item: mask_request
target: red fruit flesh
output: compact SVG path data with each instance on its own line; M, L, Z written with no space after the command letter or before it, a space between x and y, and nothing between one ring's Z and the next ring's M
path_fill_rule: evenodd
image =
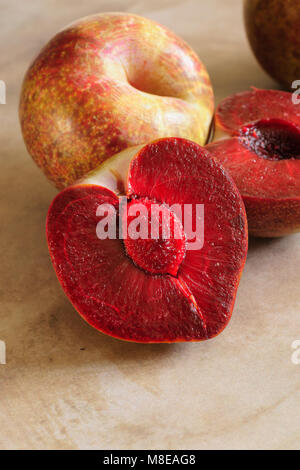
M152 144L141 150L136 158L132 160L128 181L128 192L143 197L147 192L150 197L172 206L174 204L204 204L204 244L201 250L191 250L186 252L186 256L178 271L178 279L185 282L189 286L197 304L204 317L209 338L216 335L226 326L230 318L236 290L239 281L241 265L244 261L247 248L247 238L244 233L247 228L243 204L234 184L228 175L218 163L210 158L205 150L196 144L179 139L166 139Z
M246 207L249 231L253 236L268 237L276 237L295 232L300 230L300 108L293 104L291 93L269 90L253 90L227 98L219 105L216 115L216 126L228 134L228 138L214 142L206 146L209 153L219 161L228 170L239 188Z
M139 214L138 221L145 219L145 226L147 229L146 237L142 238L134 239L125 229L127 237L124 242L127 253L137 266L151 273L170 274L176 276L179 267L185 255L186 250L185 241L185 236L181 222L174 213L165 206L144 198L132 200L128 206L127 219L127 227L136 220L135 215ZM142 214L146 211L146 215Z
M195 341L211 338L221 332L230 319L235 297L247 250L247 230L244 206L235 185L218 163L211 159L200 146L184 139L167 138L145 146L132 161L128 176L128 210L139 202L145 204L148 213L155 204L167 213L171 212L170 225L171 229L181 234L181 238L163 237L161 232L157 240L98 239L95 228L102 218L96 215L98 204L108 204L108 213L118 209L118 198L114 193L100 186L92 185L78 185L62 191L54 200L49 210L47 225L47 234L50 253L58 277L71 302L86 321L99 330L118 338L144 343L155 342ZM184 225L168 207L173 203L205 204L205 237L203 249L186 250L183 229Z
M47 224L48 242L51 256L58 277L67 295L77 310L87 322L99 330L118 338L142 342L155 342L193 339L194 331L202 338L206 337L204 322L191 299L191 294L183 289L178 280L170 276L151 275L137 268L128 257L120 240L99 240L96 235L96 226L100 218L95 216L98 204L107 203L117 206L118 200L114 194L102 187L81 185L66 189L57 196L50 207Z
M221 102L216 111L215 124L226 132L231 135L238 135L241 127L246 124L266 119L280 119L291 122L300 128L300 106L296 106L293 102L291 93L274 90L263 90L252 88L252 90L240 93L227 97Z
M300 130L292 123L278 119L266 119L242 127L240 131L240 142L249 150L264 158L271 160L275 160L300 159Z

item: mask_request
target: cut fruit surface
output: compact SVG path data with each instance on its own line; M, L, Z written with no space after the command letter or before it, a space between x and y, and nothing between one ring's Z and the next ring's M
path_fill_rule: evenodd
M300 159L300 129L290 122L279 119L265 119L242 127L240 131L240 142L249 150L256 153L259 156L271 160L279 160Z
M175 276L181 263L184 258L186 250L185 236L181 222L172 211L162 204L158 204L154 201L144 198L133 199L128 205L126 212L126 222L123 230L126 234L124 241L127 254L137 266L151 273L164 274L168 273Z
M241 193L245 203L248 219L249 233L255 236L269 237L285 235L300 230L300 110L293 102L291 93L271 90L254 90L231 96L220 103L216 113L217 136L223 133L223 138L206 146L207 151L229 170Z
M83 318L100 331L122 339L140 342L198 341L213 337L222 331L230 319L238 285L247 252L247 225L243 203L235 185L218 163L210 158L200 146L184 139L166 138L144 146L134 157L129 166L126 216L126 225L119 198L109 189L93 184L80 184L62 191L54 200L49 210L47 222L47 235L50 254L58 277L68 297ZM184 211L181 219L176 212L186 204L191 205L204 204L204 243L201 249L187 249ZM98 224L106 220L112 220L116 214L118 219L115 225L115 237L99 238ZM148 232L146 238L135 238L129 230L132 222L136 233L147 226ZM135 215L142 212L147 221L143 226L143 217L136 223ZM159 220L148 216L159 213ZM106 208L99 212L99 207Z
M217 107L215 118L215 125L226 131L231 135L238 135L240 128L245 124L258 121L264 119L280 119L294 123L298 128L300 125L300 108L293 103L291 93L277 90L269 90L257 89L253 87L251 90L232 95L224 99Z

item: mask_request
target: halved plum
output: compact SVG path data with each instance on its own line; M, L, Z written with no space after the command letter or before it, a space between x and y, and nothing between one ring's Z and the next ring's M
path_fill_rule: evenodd
M246 207L249 231L251 235L262 237L277 237L300 231L300 107L293 103L291 93L281 91L252 89L252 90L231 96L222 101L216 110L215 123L216 132L214 142L206 146L207 151L221 163L230 173L239 188Z
M247 224L244 205L235 184L218 162L211 158L203 148L188 140L177 138L164 138L138 149L122 152L88 176L87 181L66 189L55 198L49 210L47 222L47 235L50 254L58 278L66 294L81 316L91 325L100 331L121 339L144 343L190 341L199 341L214 337L224 329L230 319L240 278L246 258L247 248ZM142 203L145 218L155 208L159 209L159 217L169 216L169 233L163 233L162 224L158 223L159 230L154 238L149 231L144 239L131 237L126 229L134 219L133 212ZM189 248L190 235L185 230L185 206L194 209L198 205L204 205L204 242L202 247ZM115 228L115 237L99 238L97 230L99 222L109 221L116 214L121 216ZM124 214L128 215L129 224L123 226ZM107 182L118 194L103 186ZM106 209L99 214L98 208L104 204Z

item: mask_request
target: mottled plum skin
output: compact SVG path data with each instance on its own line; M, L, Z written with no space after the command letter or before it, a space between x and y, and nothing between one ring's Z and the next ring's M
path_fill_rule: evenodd
M170 31L151 20L127 13L104 13L81 19L60 32L46 45L30 67L24 79L20 102L20 119L24 139L29 153L48 178L60 189L72 184L111 156L129 147L146 143L160 137L173 136L185 137L203 145L207 139L213 115L214 103L212 87L205 67L191 48L182 40Z
M260 64L270 76L284 86L287 90L291 89L292 81L300 79L300 2L296 0L244 0L244 17L247 34L250 44L255 55Z
M187 205L204 204L204 244L201 249L185 250L185 234L175 242L172 238L159 244L157 251L157 240L136 241L141 245L134 247L134 240L129 243L118 238L101 240L96 236L96 226L99 220L96 214L98 205L103 203L110 204L110 210L118 207L119 197L109 189L95 184L77 184L62 191L53 201L48 213L47 224L47 236L50 255L58 278L66 294L80 315L91 325L100 331L120 339L144 343L152 343L190 341L202 341L218 335L227 325L231 317L237 290L246 257L248 244L246 215L243 202L235 184L220 164L196 143L181 138L164 138L147 145L136 152L129 164L126 195L129 204L146 201L147 211L155 202L167 207ZM161 263L155 256L162 253ZM101 181L101 165L97 175ZM184 217L180 226L184 230Z
M247 212L249 232L252 236L265 237L278 237L300 231L300 107L294 104L290 93L272 90L253 90L231 96L222 101L217 109L215 119L216 135L224 137L206 146L207 151L221 163L230 173L237 185L243 198Z

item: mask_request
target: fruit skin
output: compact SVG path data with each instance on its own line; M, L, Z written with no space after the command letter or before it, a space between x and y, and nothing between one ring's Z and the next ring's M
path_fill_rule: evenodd
M212 87L205 67L191 48L171 31L151 20L128 13L105 13L81 19L60 32L44 47L27 72L22 89L20 103L20 119L24 139L29 153L48 178L60 189L72 184L111 156L126 148L148 142L158 137L173 136L185 137L201 144L206 143L212 119L214 104Z
M251 47L257 59L261 65L269 75L290 90L293 80L299 80L300 74L300 1L290 0L244 0L244 17L247 34Z
M105 187L109 189L118 196L123 196L127 194L127 178L130 164L134 156L145 146L141 145L128 148L112 156L82 178L75 184L91 184Z
M300 160L295 153L295 158L286 159L266 158L245 145L244 133L249 128L263 129L272 124L279 131L273 133L273 138L284 139L288 139L289 133L293 152L298 148L300 157L300 108L292 103L291 94L283 91L267 90L260 90L253 88L252 90L236 94L224 99L217 108L215 119L216 134L212 143L206 146L211 155L222 163L234 179L242 195L246 209L250 234L257 237L279 237L300 231Z
M280 237L296 233L300 231L300 197L296 198L288 198L280 200L269 198L254 198L245 196L243 199L244 201L247 213L249 227L251 227L250 234L255 237L272 238Z
M179 268L177 276L150 274L136 267L127 256L121 240L109 241L106 247L103 241L95 251L90 249L96 241L91 238L95 231L91 218L95 218L95 210L91 205L102 198L115 205L119 199L111 190L95 184L83 183L69 187L58 194L50 206L47 219L47 237L50 254L58 278L69 299L82 317L92 326L100 331L120 339L144 343L199 341L211 338L221 333L230 320L240 279L247 253L247 223L244 205L235 184L221 166L196 144L183 139L170 138L157 140L135 152L132 159L128 162L128 150L113 158L113 165L117 170L115 174L118 181L118 169L127 161L129 166L127 182L121 182L129 198L144 198L146 193L154 200L171 206L174 202L205 203L207 222L203 250L187 252ZM109 160L93 172L93 182L97 176L103 185L106 179L111 186L111 174L107 171ZM79 210L73 210L72 206L77 205ZM84 220L84 225L80 225L81 216ZM181 171L186 170L186 178Z

